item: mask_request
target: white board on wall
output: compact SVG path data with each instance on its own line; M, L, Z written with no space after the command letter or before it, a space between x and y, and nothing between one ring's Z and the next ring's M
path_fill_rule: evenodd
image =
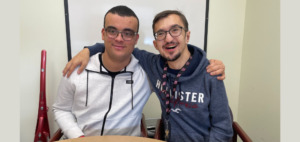
M103 27L104 16L107 11L111 8L118 5L125 5L132 9L136 14L140 21L140 26L139 33L140 37L138 42L137 47L147 50L151 52L158 53L155 49L152 42L154 39L152 31L152 21L155 15L160 12L164 10L178 10L182 12L186 17L189 23L189 28L191 32L190 43L204 49L204 44L206 41L205 36L206 4L208 0L158 0L145 1L141 0L73 0L65 0L66 16L66 21L67 35L69 39L67 38L69 54L69 59L77 54L85 46L92 45L98 42L103 43L101 36L101 30Z

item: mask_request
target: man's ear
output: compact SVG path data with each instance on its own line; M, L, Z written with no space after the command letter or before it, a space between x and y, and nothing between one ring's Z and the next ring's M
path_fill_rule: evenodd
M104 40L105 29L103 27L101 31L102 35L102 40Z
M153 40L153 44L156 49L157 50L158 50L157 43L157 41L155 40Z
M190 33L192 32L188 31L186 33L186 43L187 45L190 39Z
M139 39L139 34L136 34L136 36L135 45L136 45Z

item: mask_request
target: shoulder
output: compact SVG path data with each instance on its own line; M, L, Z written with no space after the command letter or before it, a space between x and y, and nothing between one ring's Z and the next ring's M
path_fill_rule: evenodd
M100 71L100 67L99 69L100 65L99 54L102 54L100 53L98 53L90 57L90 59L86 67L87 70L90 70L99 72Z

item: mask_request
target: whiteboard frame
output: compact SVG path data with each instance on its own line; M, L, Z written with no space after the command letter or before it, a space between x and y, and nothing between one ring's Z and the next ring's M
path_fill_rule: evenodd
M72 53L71 36L70 27L69 6L69 0L64 0L64 6L65 20L66 32L67 48L68 57L68 61L70 61L72 57ZM204 32L203 49L206 53L207 51L207 39L208 29L209 13L209 0L204 0L206 1L205 18ZM188 18L189 24L190 22Z

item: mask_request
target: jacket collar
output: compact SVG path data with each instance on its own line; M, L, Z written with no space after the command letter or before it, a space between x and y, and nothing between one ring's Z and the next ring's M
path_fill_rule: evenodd
M103 54L102 53L98 53L90 57L89 63L88 64L86 68L88 70L96 72L100 72L100 68L99 68L101 64L99 60L99 54ZM126 70L127 71L134 72L134 70L136 70L138 66L138 62L139 62L132 54L131 56L131 60L129 64L127 65ZM105 70L107 69L103 68L102 67L102 71L103 69ZM122 72L124 70L123 68Z

